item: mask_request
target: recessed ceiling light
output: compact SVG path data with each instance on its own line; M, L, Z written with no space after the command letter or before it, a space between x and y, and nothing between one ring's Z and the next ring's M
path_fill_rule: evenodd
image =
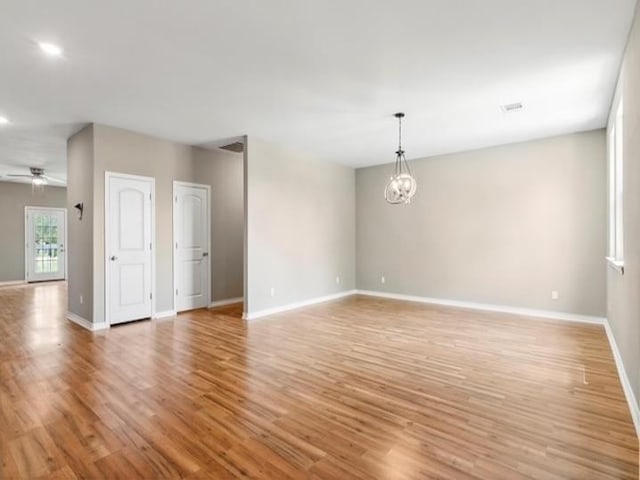
M56 57L61 56L63 52L62 48L54 44L46 42L39 42L38 45L43 52L50 56L54 56Z
M5 125L9 124L9 119L3 116L0 116L0 125Z

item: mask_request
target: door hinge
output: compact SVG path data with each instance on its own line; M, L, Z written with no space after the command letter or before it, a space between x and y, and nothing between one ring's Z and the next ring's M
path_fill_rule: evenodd
M178 197L176 194L175 199L175 203L178 203Z
M175 248L178 249L178 242L175 243Z
M149 196L149 199L152 200L152 194L150 192Z
M150 299L153 299L153 295L154 294L150 293Z
M178 296L178 290L177 288L175 292L176 296Z
M152 243L150 243L150 250L152 250Z

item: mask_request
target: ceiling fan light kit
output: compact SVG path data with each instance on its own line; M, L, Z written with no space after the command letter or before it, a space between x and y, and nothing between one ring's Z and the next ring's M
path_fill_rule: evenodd
M49 181L55 182L63 184L66 183L64 181L56 178L45 175L44 169L39 167L30 167L29 169L31 173L29 174L9 174L5 177L18 178L30 178L32 186L35 189L43 188L45 186L49 184Z
M32 186L36 187L41 187L46 186L48 182L44 176L44 170L41 168L31 167L30 170L32 174Z

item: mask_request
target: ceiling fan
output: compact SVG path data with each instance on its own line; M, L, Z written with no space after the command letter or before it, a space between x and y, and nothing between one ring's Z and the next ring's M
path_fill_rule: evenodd
M30 167L31 174L6 174L5 177L24 178L31 178L32 184L34 186L42 186L47 185L49 181L62 184L67 183L63 180L59 179L45 175L43 168L35 167Z

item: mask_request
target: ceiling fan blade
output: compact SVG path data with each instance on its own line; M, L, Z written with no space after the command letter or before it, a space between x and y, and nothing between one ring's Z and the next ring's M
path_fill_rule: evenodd
M53 177L46 175L42 175L42 177L49 181L51 181L61 183L66 183L66 181L64 180Z
M5 177L17 177L32 178L33 176L34 175L20 174L6 174Z

